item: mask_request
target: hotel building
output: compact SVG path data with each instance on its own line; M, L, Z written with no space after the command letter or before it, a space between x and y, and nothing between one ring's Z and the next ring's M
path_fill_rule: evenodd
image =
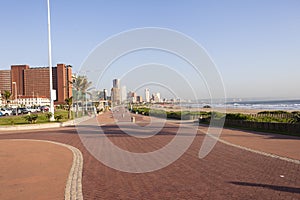
M50 99L50 84L49 69L48 67L44 67L30 68L29 65L12 65L10 70L0 70L0 89L10 90L12 94L11 99L15 100L23 96L42 97L46 99ZM56 90L56 101L54 102L56 105L65 103L65 99L72 96L72 67L69 65L61 64L57 64L57 67L52 67L52 71L53 89Z

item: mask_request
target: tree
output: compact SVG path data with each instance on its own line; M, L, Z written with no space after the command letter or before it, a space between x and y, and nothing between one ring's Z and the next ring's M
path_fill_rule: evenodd
M78 101L83 99L82 96L86 94L88 88L91 86L92 82L88 81L86 76L76 76L78 77L74 78L72 85L76 92L75 94L76 108L76 117L78 117Z
M7 105L11 96L12 95L10 91L6 90L5 90L3 94L4 98L6 102Z
M67 109L68 111L68 119L71 119L71 110L73 102L73 97L69 97L71 98L66 98L65 101L68 107Z

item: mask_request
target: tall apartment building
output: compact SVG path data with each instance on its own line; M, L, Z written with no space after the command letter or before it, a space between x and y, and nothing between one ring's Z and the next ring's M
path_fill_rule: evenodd
M113 79L113 87L116 88L120 88L120 79Z
M119 105L121 102L121 92L120 83L120 79L114 79L113 82L113 88L111 90L111 98L113 105Z
M108 93L106 89L103 90L104 96L104 100L107 100Z
M138 103L142 103L143 101L143 100L142 96L136 96L136 102Z
M28 96L44 96L48 98L50 97L50 88L49 81L50 83L49 74L49 68L43 67L39 67L37 68L33 68L25 69L24 72L24 93L21 95Z
M11 71L9 70L0 70L0 93L3 93L5 90L10 91L11 91Z
M145 100L147 103L150 102L150 91L147 87L145 90Z
M128 99L128 102L132 103L136 103L137 101L137 96L136 92L130 91L130 93L129 91L127 95Z
M53 89L57 90L56 91L57 100L57 104L62 104L64 103L66 98L68 98L72 96L72 67L69 65L61 64L57 64L57 65L56 69L55 66L52 71L53 73Z
M127 98L127 93L126 86L122 86L121 89L121 101L122 103L126 102Z
M24 89L25 91L24 84L24 70L29 69L29 65L12 65L11 68L11 82L10 84L14 83L15 84L11 91L12 95L12 99L14 99L18 98L18 94L19 95L23 95L25 94ZM17 96L15 96L16 94ZM16 90L18 91L15 91Z
M12 100L23 96L43 96L50 99L50 86L49 67L43 67L31 68L27 65L12 65L10 70L0 70L0 88L5 87L7 88L10 84L10 90L12 94ZM52 73L53 87L56 91L56 99L55 104L64 104L66 98L72 97L72 69L70 65L61 64L57 64L57 67L52 67ZM8 78L4 79L1 78L2 75ZM8 72L6 71L10 71L10 76ZM8 75L10 78L9 80Z

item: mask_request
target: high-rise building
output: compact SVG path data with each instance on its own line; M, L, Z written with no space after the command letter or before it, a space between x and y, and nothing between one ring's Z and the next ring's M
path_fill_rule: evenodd
M99 94L100 100L107 100L107 95L108 97L107 92L107 90L105 89L102 90L104 91L100 91L100 96Z
M153 94L152 95L152 100L151 98L152 101L157 103L161 102L161 100L160 93L155 93Z
M146 88L145 91L145 100L147 103L150 102L150 92L148 88Z
M113 82L113 87L116 88L120 88L120 79L114 79Z
M118 88L113 87L111 90L111 100L114 106L115 105L119 105L121 101L120 100L120 89Z
M46 98L50 98L50 87L49 68L47 67L30 68L28 65L12 65L10 70L0 70L0 88L4 88L9 89L8 85L10 85L10 90L12 94L11 99L15 99L19 98L23 96L35 96L33 97L43 96ZM56 99L55 104L63 104L66 98L72 97L72 69L70 65L58 64L57 67L53 67L52 79L53 81L53 87L56 91ZM7 78L2 78L1 76L5 76Z
M121 102L121 92L120 83L120 79L114 79L113 82L113 88L111 90L111 98L113 105L119 105Z
M49 80L50 82L49 75L49 68L43 67L39 68L33 68L25 69L23 70L24 76L24 93L23 93L19 95L26 96L46 96L44 97L50 98L50 89Z
M125 102L127 99L127 95L126 86L122 86L121 89L121 102Z
M130 103L136 103L137 99L137 94L135 92L131 91L129 93L128 91L127 97L129 98L127 98Z
M59 104L63 104L65 103L65 99L71 97L72 95L72 66L63 64L57 64L57 65L56 69L55 66L52 71L53 75L53 89L56 90L56 97L57 101L54 103Z
M157 94L156 92L157 102L161 102L161 96L159 92Z
M0 94L7 90L11 92L11 71L9 70L0 70ZM15 83L13 86L15 87Z
M104 100L107 100L108 94L107 89L105 89L103 90L104 96Z
M14 99L18 97L18 95L24 95L25 92L23 91L25 90L24 85L24 70L29 69L29 65L12 65L11 68L11 84L14 83L15 83L15 85L12 89L12 99ZM17 92L14 91L16 88ZM17 97L14 96L17 95Z
M138 103L142 103L143 101L142 96L137 96L136 99L137 104Z

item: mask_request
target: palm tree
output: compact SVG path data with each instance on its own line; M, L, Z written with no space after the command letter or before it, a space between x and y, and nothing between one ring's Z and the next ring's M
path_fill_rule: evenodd
M75 98L76 102L76 117L78 117L78 102L81 98L82 100L82 94L81 97L79 95L80 93L85 95L87 91L87 89L91 86L92 82L88 81L86 76L77 76L73 81L73 85L72 83L74 90L75 88L76 94Z
M83 82L81 90L81 91L84 96L86 104L87 102L87 94L90 95L92 94L88 91L92 89L90 87L92 84L92 82L91 82L86 79L84 79ZM84 113L83 109L82 112L83 113Z
M4 98L6 102L7 105L11 96L12 95L10 91L6 90L5 90L3 94Z
M76 117L78 117L78 108L79 92L80 92L83 78L82 76L78 76L74 78L73 81L72 86L75 90L76 91L75 93L76 109Z
M71 98L66 98L65 101L68 107L67 111L68 109L68 119L71 119L71 114L72 116L71 110L73 102L73 97L69 97Z

